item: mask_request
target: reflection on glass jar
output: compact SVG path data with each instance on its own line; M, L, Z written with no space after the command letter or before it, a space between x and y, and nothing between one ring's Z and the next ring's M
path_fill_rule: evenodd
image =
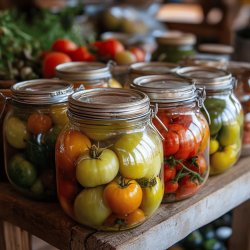
M177 71L178 74L193 80L198 87L201 86L206 88L207 97L205 101L205 107L209 113L211 122L209 128L210 126L210 174L212 175L221 173L233 166L239 158L241 152L242 140L243 116L242 106L234 94L233 91L235 79L228 72L214 68L208 67L201 67L197 66L195 67L185 67Z
M189 197L195 194L203 185L207 179L209 172L209 129L206 120L200 110L200 106L203 102L200 92L196 90L194 84L182 78L169 74L162 76L163 75L148 76L136 78L131 86L132 87L144 92L150 97L151 104L158 108L158 112L153 121L155 126L164 138L163 146L164 152L164 174L165 190L164 201L168 202L181 200Z
M106 64L93 62L71 62L67 63L61 64L56 67L56 74L59 78L69 82L73 84L75 89L76 88L83 87L86 89L101 88L109 87L109 82L111 78L111 74L109 68Z
M75 220L82 224L101 230L122 230L134 227L142 223L157 210L162 200L163 194L162 172L163 158L162 143L159 135L153 128L150 120L151 114L149 99L146 95L138 91L119 89L121 90L103 88L77 92L69 98L69 123L62 132L57 140L56 151L57 184L59 201L64 211Z
M5 168L7 176L11 184L20 192L29 197L36 199L51 199L56 197L55 172L55 166L54 155L56 139L62 128L66 124L68 120L66 112L67 110L67 101L68 97L73 91L73 86L65 82L58 80L31 80L33 81L21 82L13 85L11 89L12 93L10 111L6 114L3 126L5 161Z

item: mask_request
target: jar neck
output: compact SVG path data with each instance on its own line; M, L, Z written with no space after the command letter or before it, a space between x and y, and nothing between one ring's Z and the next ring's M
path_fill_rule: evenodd
M207 97L216 96L227 96L233 94L233 89L231 88L229 89L224 89L210 90L206 90L206 95Z
M199 109L198 102L199 101L192 101L182 102L166 103L157 103L158 109L160 110L164 109L167 110L171 110L175 109L176 110L180 109L185 110L194 110ZM157 104L153 104L151 105L155 105Z

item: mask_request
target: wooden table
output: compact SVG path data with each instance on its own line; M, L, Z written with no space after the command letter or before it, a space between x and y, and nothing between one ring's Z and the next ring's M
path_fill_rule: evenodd
M35 202L24 198L14 191L10 185L6 183L0 183L0 219L15 225L44 240L56 247L60 249L121 249L138 250L165 249L186 236L194 230L212 221L227 212L243 204L238 210L245 213L239 212L237 217L234 217L234 223L238 228L233 235L232 250L238 249L242 250L249 249L247 245L249 240L250 218L249 204L250 192L250 157L246 157L241 159L235 166L223 174L210 178L204 187L196 195L189 199L175 203L161 205L154 216L140 226L132 230L120 232L100 232L80 226L65 215L57 203L51 203ZM4 241L3 236L0 240L0 249L19 249L27 250L27 242L25 247L21 248L9 247L10 242L15 241L16 237L10 239L12 235L8 235L8 239ZM6 236L6 232L0 228L0 232Z

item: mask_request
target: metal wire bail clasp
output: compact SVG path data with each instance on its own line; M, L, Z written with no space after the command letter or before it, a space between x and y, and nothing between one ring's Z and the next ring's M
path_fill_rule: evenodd
M160 132L155 126L153 122L153 118L155 118L162 126L166 131L167 133L168 131L168 129L164 124L159 118L156 114L157 114L158 110L158 105L156 102L154 105L150 105L151 109L151 117L150 115L151 120L151 124L154 130L158 133L162 140L166 140L165 139Z
M206 94L205 87L201 88L198 88L196 89L197 93L197 99L198 107L203 109L204 110L207 117L208 124L210 125L211 123L211 121L209 113L206 108L204 104L204 102L206 98Z
M7 101L11 99L11 98L6 96L1 92L0 91L0 95L3 100L3 106L1 111L0 112L0 119L2 119L2 116L5 110L7 102L9 102Z

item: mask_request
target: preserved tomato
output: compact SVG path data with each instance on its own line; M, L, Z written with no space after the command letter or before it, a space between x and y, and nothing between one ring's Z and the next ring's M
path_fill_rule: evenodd
M56 195L55 160L55 146L56 140L67 118L66 112L67 108L67 96L73 92L73 86L65 82L58 80L46 80L42 79L18 83L12 86L12 104L9 111L6 115L3 126L4 138L5 160L5 168L8 179L15 188L23 194L29 197L42 200L55 199Z
M240 103L233 93L234 81L231 74L223 70L210 67L201 67L197 66L195 67L185 67L177 71L179 75L193 79L198 87L205 87L206 89L207 97L204 103L210 117L210 122L209 126L210 130L210 147L209 151L210 157L210 175L220 174L234 165L238 159L241 151L243 124L243 112ZM202 110L202 111L206 117L204 107Z
M209 146L209 128L205 118L202 113L198 104L203 102L202 92L197 90L191 82L175 76L171 74L160 75L140 77L135 79L131 87L136 88L148 94L151 100L151 104L159 109L153 120L155 126L164 138L163 144L164 160L164 197L163 201L167 202L180 200L193 195L200 189L207 179L209 172L208 156ZM186 179L193 183L195 188L188 188L184 188L187 182Z
M143 93L132 90L107 89L80 90L69 97L69 123L59 135L56 145L56 158L58 198L63 209L70 217L82 224L101 230L122 230L134 227L142 223L157 210L162 200L164 191L162 177L163 155L162 143L159 135L150 122L150 105L148 97Z

